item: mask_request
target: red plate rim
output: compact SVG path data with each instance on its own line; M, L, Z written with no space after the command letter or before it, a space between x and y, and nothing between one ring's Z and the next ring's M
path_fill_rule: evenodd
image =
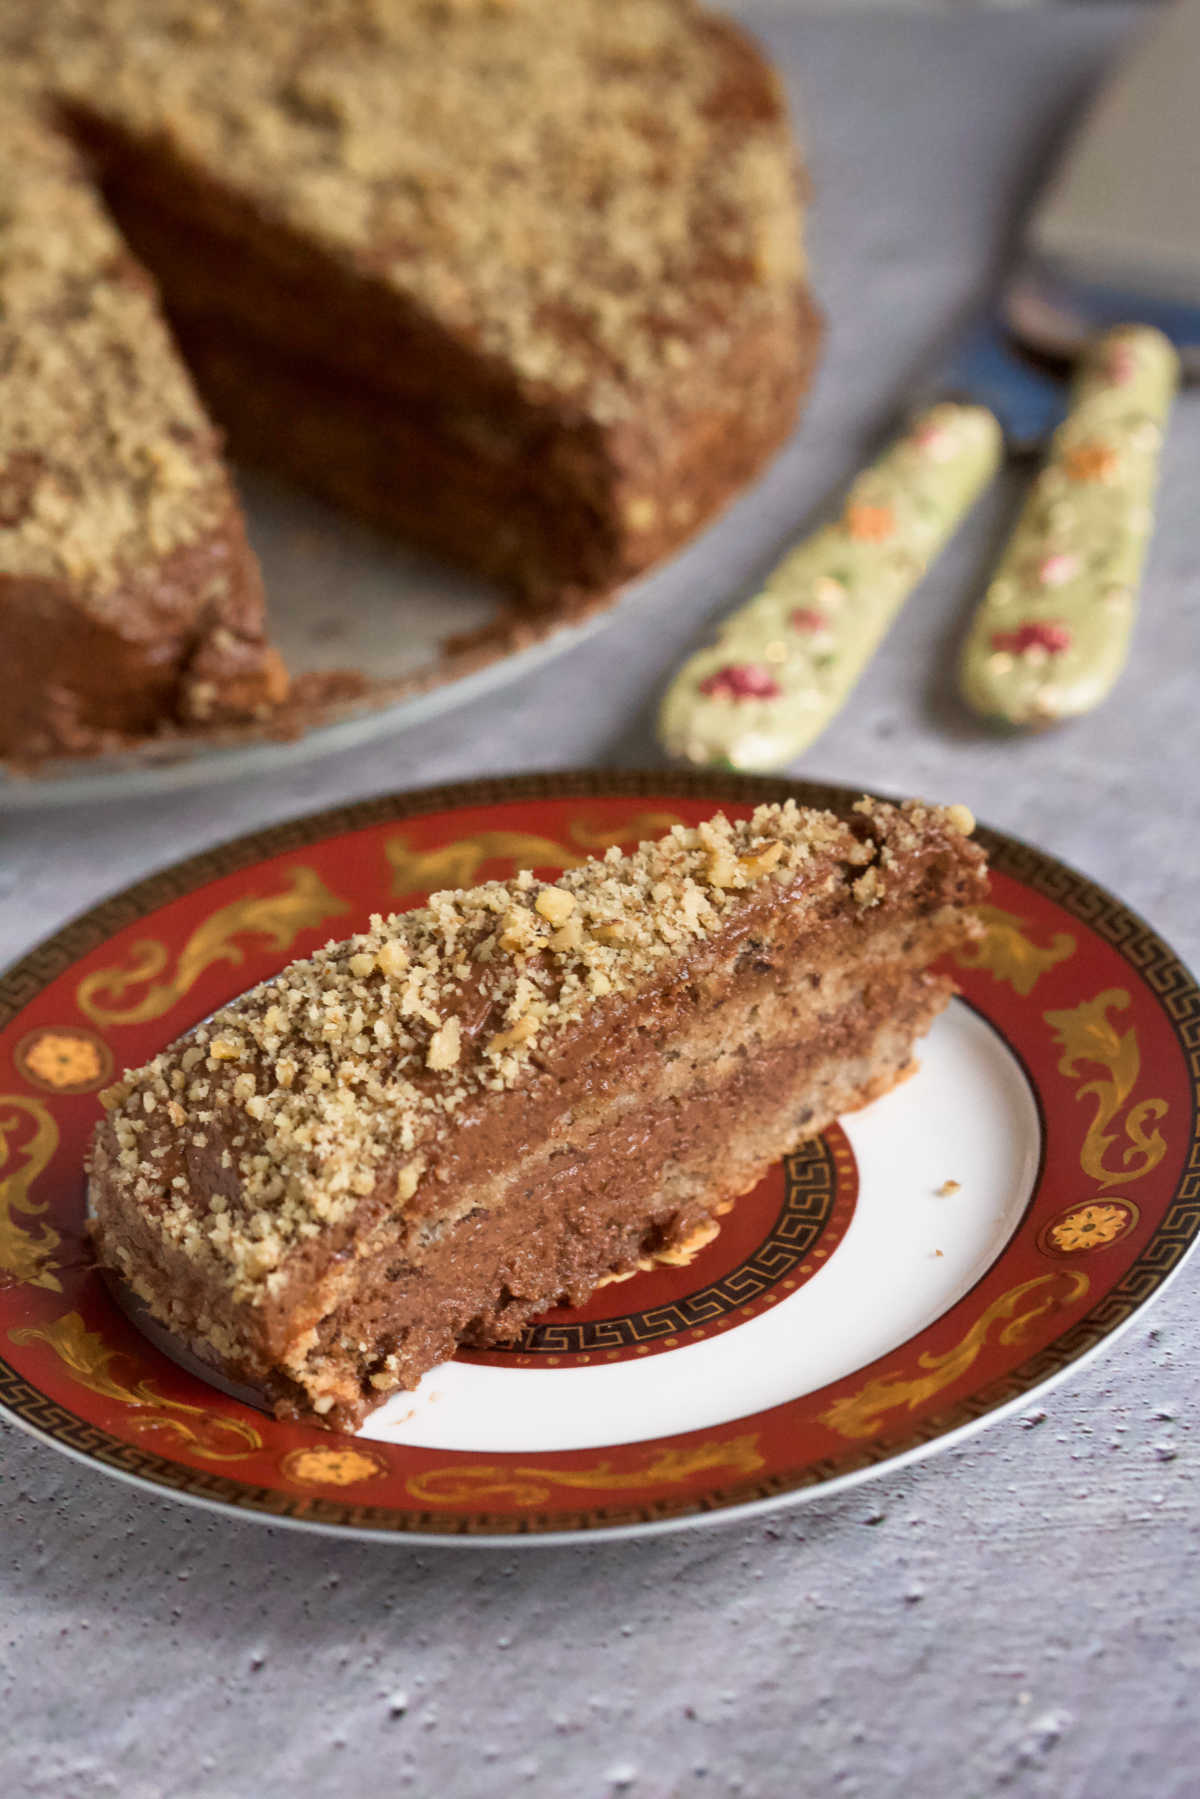
M0 1116L0 1278L0 1377L0 1410L34 1436L136 1485L245 1517L375 1540L508 1544L620 1537L736 1518L842 1489L931 1452L1024 1404L1108 1344L1175 1275L1200 1233L1200 988L1159 935L1112 894L1044 852L983 826L978 832L1002 889L1042 911L1042 936L1056 918L1073 926L1072 950L1022 935L1027 919L1000 910L995 955L956 971L969 999L1029 1065L1022 1033L1006 1034L1033 989L1045 1029L1032 1088L1045 1109L1048 1081L1059 1088L1050 1173L1063 1177L1063 1142L1071 1138L1075 1199L1055 1209L1045 1161L1024 1223L969 1295L888 1356L813 1394L710 1431L592 1451L488 1456L431 1450L446 1466L395 1477L416 1503L378 1504L343 1489L384 1479L383 1464L415 1452L271 1422L235 1403L206 1414L214 1393L138 1338L103 1346L76 1312L77 1336L47 1348L47 1288L36 1281L38 1267L49 1270L61 1306L95 1272L37 1255L47 1199L13 1176L13 1125ZM859 793L845 786L713 772L572 771L490 778L369 799L259 829L149 876L69 922L0 976L0 1081L27 1088L14 1096L25 1119L62 1111L65 1139L89 1127L111 1046L81 1011L73 1049L94 1059L71 1080L72 1030L34 1022L38 999L121 932L226 877L370 828L487 808L646 800L735 807L785 798L844 811ZM277 1432L269 1455L282 1474L275 1484L235 1478L228 1464L257 1459L237 1444ZM1090 1000L1065 971L1078 946L1096 971ZM779 1446L823 1433L830 1453L789 1460ZM195 984L192 1015L158 1031L159 1044L203 1013ZM279 945L251 975L259 980L289 958ZM1146 1093L1138 1035L1145 1039L1154 1093ZM149 1448L137 1430L150 1429L173 1454ZM30 1056L55 1031L50 1063ZM138 1349L147 1366L139 1382L127 1372ZM224 999L248 983L226 974Z

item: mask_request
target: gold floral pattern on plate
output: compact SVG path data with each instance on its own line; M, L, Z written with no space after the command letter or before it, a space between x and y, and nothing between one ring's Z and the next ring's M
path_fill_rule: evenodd
M1089 1276L1077 1270L1064 1270L1032 1277L1003 1294L988 1306L958 1343L941 1355L926 1351L917 1358L917 1373L899 1372L873 1378L854 1393L839 1397L820 1416L820 1422L844 1438L871 1438L881 1430L889 1414L901 1409L910 1413L970 1371L997 1326L994 1342L1006 1346L1020 1342L1034 1323L1048 1312L1066 1309L1084 1299L1090 1287Z
M429 1505L458 1505L488 1500L523 1508L544 1504L556 1489L634 1491L680 1484L699 1474L717 1472L751 1475L765 1466L756 1435L750 1434L724 1441L661 1450L640 1466L618 1471L607 1461L585 1469L556 1469L545 1467L504 1468L494 1464L468 1463L429 1470L406 1480L407 1491L420 1502Z
M59 1233L42 1215L49 1209L44 1201L33 1197L32 1186L49 1164L59 1143L58 1127L49 1109L39 1100L22 1095L0 1095L0 1274L14 1281L59 1292L62 1285L53 1268L53 1259L62 1239ZM30 1224L20 1222L31 1217L38 1222Z
M484 830L429 849L413 848L406 834L398 832L385 841L384 853L390 869L394 896L472 885L484 863L492 860L510 863L510 869L547 867L565 869L581 866L590 853L617 845L631 844L662 834L681 821L674 813L642 811L618 827L592 827L583 819L572 820L568 828L571 846L542 835L510 830Z
M1076 938L1066 931L1055 931L1048 944L1038 944L1027 932L1028 919L989 905L983 905L976 909L986 931L980 941L957 950L956 959L961 967L984 969L998 981L1009 984L1022 998L1028 996L1044 973L1067 960L1076 952Z
M326 1486L345 1487L388 1473L387 1464L381 1456L354 1443L348 1443L342 1447L309 1447L292 1450L280 1459L279 1467L285 1478L305 1486Z
M129 1352L110 1346L99 1332L88 1331L81 1315L74 1310L45 1325L20 1327L9 1331L10 1340L20 1345L40 1341L52 1349L73 1380L102 1398L133 1408L139 1413L130 1426L140 1433L160 1432L204 1459L225 1462L240 1460L262 1448L262 1436L250 1422L201 1406L161 1396L146 1377L131 1385L119 1380L111 1371L111 1364L119 1358L133 1359Z
M239 938L262 938L264 947L277 952L289 950L299 934L349 910L347 903L332 892L312 868L297 865L288 870L285 890L269 894L248 893L213 912L189 935L168 978L160 980L172 960L165 945L159 939L141 939L132 945L126 963L95 970L80 980L76 996L80 1010L103 1026L139 1024L165 1015L188 992L207 969L217 963L243 964L247 953Z
M112 1053L102 1038L82 1026L40 1026L23 1037L14 1051L14 1063L19 1073L34 1086L53 1093L80 1094L100 1088L110 1077L113 1067Z
M1044 1013L1063 1053L1057 1067L1070 1079L1089 1068L1101 1071L1077 1086L1076 1099L1092 1099L1094 1111L1080 1155L1081 1169L1104 1188L1141 1179L1155 1168L1166 1153L1166 1143L1157 1126L1169 1111L1166 1099L1148 1096L1130 1104L1141 1074L1141 1054L1136 1026L1120 1032L1110 1019L1109 1012L1126 1010L1132 1002L1127 989L1110 988L1070 1009ZM1116 1168L1108 1160L1109 1154L1123 1137L1124 1143Z
M1072 1207L1061 1213L1044 1228L1039 1239L1040 1247L1053 1254L1070 1256L1107 1248L1129 1234L1139 1222L1139 1208L1127 1199L1108 1196L1103 1199Z

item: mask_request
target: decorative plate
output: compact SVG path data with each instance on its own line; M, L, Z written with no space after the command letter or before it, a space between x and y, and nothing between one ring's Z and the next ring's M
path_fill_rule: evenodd
M926 1039L917 1076L779 1164L689 1263L660 1264L601 1288L584 1309L547 1314L509 1351L467 1354L429 1374L417 1393L396 1395L355 1438L276 1421L163 1351L118 1308L87 1254L83 1156L111 1070L137 1063L241 990L376 912L418 904L429 890L532 867L548 875L610 844L629 844L722 806L741 814L766 796L845 807L849 791L751 777L663 774L532 776L380 799L259 832L150 878L68 926L0 979L0 1399L17 1423L78 1457L144 1485L232 1511L335 1533L478 1542L631 1534L749 1512L840 1487L943 1445L1032 1396L1104 1343L1161 1289L1200 1233L1200 1163L1194 1098L1200 1063L1200 992L1168 947L1115 899L1044 854L983 829L995 874L984 940L953 968L963 990Z

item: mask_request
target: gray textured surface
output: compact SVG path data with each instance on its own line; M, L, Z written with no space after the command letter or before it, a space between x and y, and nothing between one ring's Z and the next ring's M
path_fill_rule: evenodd
M578 1551L431 1553L325 1542L208 1517L128 1491L9 1431L2 1435L0 1573L1 1785L6 1795L244 1796L363 1794L777 1795L1045 1795L1049 1799L1192 1794L1200 1755L1196 1466L1197 1273L1190 1270L1114 1352L1034 1412L900 1477L751 1526ZM758 488L687 560L692 596L666 616L634 610L591 646L464 718L284 778L126 808L0 823L0 956L5 959L114 886L227 834L344 797L504 768L653 760L647 710L663 672L724 594L743 583L861 453L907 373L984 281L1041 151L1132 15L1113 8L947 20L801 19L765 6L750 9L784 62L806 112L819 201L813 247L832 340L806 430ZM1017 488L985 507L891 636L854 708L804 759L803 773L965 800L987 819L1046 845L1119 890L1194 961L1198 804L1194 617L1200 600L1200 403L1180 406L1134 668L1108 709L1054 737L1005 744L980 735L947 698L946 659Z

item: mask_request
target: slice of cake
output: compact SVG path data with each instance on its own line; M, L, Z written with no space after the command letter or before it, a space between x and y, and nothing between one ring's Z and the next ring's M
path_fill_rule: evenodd
M737 28L686 0L332 0L314 9L289 0L50 0L0 0L0 16L21 21L27 53L97 162L118 224L159 282L200 382L236 451L296 476L336 500L496 578L533 603L557 606L607 593L699 529L790 430L819 336L804 282L795 155L780 87L762 56Z
M27 759L117 746L170 722L256 718L284 696L288 678L266 641L262 586L213 432L164 326L151 282L123 246L73 148L39 113L12 94L0 97L0 756Z
M446 894L284 969L109 1090L91 1161L91 1198L97 1254L185 1344L266 1393L278 1412L352 1429L375 1404L466 1344L510 1339L550 1304L583 1302L604 1275L633 1269L642 1255L683 1243L800 1141L910 1072L913 1046L954 990L929 964L976 933L971 907L985 893L985 865L965 810L862 801L849 821L784 803L731 826L723 817L539 883L531 875Z

